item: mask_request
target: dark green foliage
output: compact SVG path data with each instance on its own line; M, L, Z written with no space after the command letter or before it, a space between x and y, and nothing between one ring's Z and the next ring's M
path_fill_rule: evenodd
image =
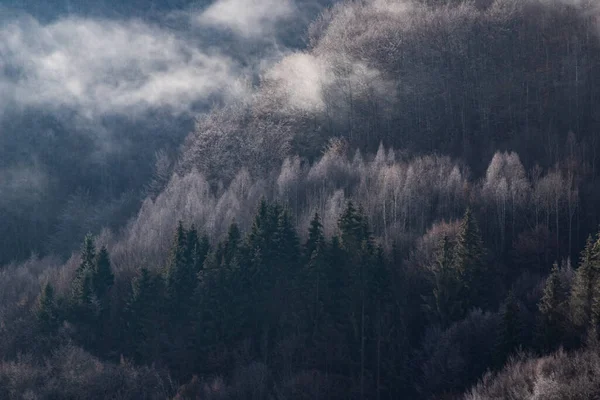
M426 297L426 306L433 317L433 320L445 328L451 323L458 320L465 315L465 310L462 295L464 293L460 274L454 267L453 259L454 255L453 253L454 249L447 236L444 236L440 245L435 265L432 266L433 274L433 290L431 296Z
M200 238L197 230L193 224L189 230L188 229L187 236L186 251L185 258L195 272L199 273L203 267L206 258L210 250L210 245L208 237L204 235Z
M318 248L324 246L325 242L325 238L323 232L323 226L319 214L315 213L310 223L308 239L304 247L305 254L310 260L314 251L318 250Z
M496 358L498 366L502 366L508 357L517 350L523 343L523 328L521 320L521 312L519 304L513 292L511 291L508 296L501 312L501 323L497 346L496 347Z
M539 303L540 319L539 333L541 337L541 344L546 349L552 349L564 338L566 325L565 305L568 299L560 278L560 271L557 263L554 263L553 267L549 276L546 280L543 295Z
M195 250L190 250L188 246L190 237L180 221L175 233L170 256L166 270L166 278L167 310L170 320L178 323L188 318L194 293L196 286L198 270L198 266L193 258ZM192 232L191 236L197 243L197 234ZM193 249L197 248L196 242Z
M161 360L162 342L162 336L165 328L164 311L164 281L162 277L143 268L139 277L135 279L132 285L132 292L127 304L127 350L136 361L150 363L154 360Z
M90 302L92 294L92 276L94 272L96 257L96 250L93 237L90 233L85 237L80 256L81 261L79 266L76 271L74 280L72 283L72 300L74 305L83 306Z
M592 316L592 304L595 296L595 292L598 279L598 274L600 267L599 261L595 256L594 252L595 244L590 235L581 256L580 264L576 272L571 293L570 303L573 322L577 327L585 329L590 327Z
M454 266L460 277L464 290L463 297L466 308L486 306L489 294L489 285L493 283L492 278L491 271L489 271L484 258L485 251L477 222L470 208L467 208L459 228L456 244L453 257Z
M107 249L103 246L97 256L94 265L94 269L92 278L94 291L99 300L106 306L107 297L108 293L114 282L114 276L111 267L109 256Z
M144 267L133 281L122 312L112 302L118 294L107 248L96 252L92 236L86 237L68 305L55 297L51 285L43 288L35 314L42 348L56 347L62 317L74 326L68 334L73 340L95 354L114 359L119 353L139 364L165 365L176 380L185 382L195 374L228 376L240 366L259 361L269 378L280 382L313 369L325 378L323 398L396 398L403 396L433 396L443 392L459 393L489 368L499 368L521 348L549 351L562 344L573 347L583 337L571 334L576 307L586 310L589 328L588 343L595 343L600 311L600 289L594 285L590 295L576 286L596 281L595 272L596 249L590 240L572 286L569 264L554 267L540 296L525 292L510 292L497 312L468 309L488 301L487 289L496 282L485 266L485 249L472 211L467 210L454 241L444 234L434 255L422 271L405 266L397 246L389 255L373 237L364 211L350 202L338 220L339 235L327 240L318 214L310 224L307 241L301 246L288 209L262 201L249 232L244 237L235 223L230 225L227 236L212 248L205 237L201 238L194 226L186 229L181 221L176 229L166 270L152 272ZM523 320L537 315L538 323L534 345L524 330L534 324ZM537 310L527 310L539 301ZM123 326L115 330L115 320ZM582 308L580 298L588 302Z
M51 284L47 283L44 287L39 297L36 313L39 327L43 334L50 335L54 333L59 326L60 322L58 313L57 304L55 296L54 289Z

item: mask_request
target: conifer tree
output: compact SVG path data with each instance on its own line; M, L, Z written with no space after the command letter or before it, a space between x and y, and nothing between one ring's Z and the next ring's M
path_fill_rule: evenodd
M482 306L486 299L486 291L491 285L491 277L484 264L484 259L485 251L477 222L472 214L471 209L468 207L459 228L454 255L454 262L455 268L460 276L465 290L464 296L469 307L476 306Z
M195 290L197 273L194 269L192 261L188 259L189 254L188 245L188 235L181 221L180 221L177 227L166 272L166 285L169 308L169 313L174 320L180 320L185 319L188 306Z
M36 315L41 332L45 334L51 334L58 328L59 320L58 311L53 287L51 284L47 283L44 287L39 297L36 311Z
M204 235L200 238L197 230L193 224L187 232L186 245L186 253L185 258L186 262L190 264L191 268L197 273L202 270L204 263L210 249L210 243L208 237Z
M453 247L447 236L443 236L433 270L433 291L432 295L428 300L427 308L433 313L435 319L443 328L447 327L453 322L461 318L464 314L463 300L461 297L465 291L462 290L461 283L457 270L453 266Z
M592 329L596 334L600 329L600 278L594 284L594 290L591 307L591 320L590 324Z
M318 212L316 212L313 217L310 223L308 239L304 246L305 255L308 260L310 260L314 251L320 246L322 246L325 242L323 231L323 226L320 219Z
M94 265L94 269L92 279L95 295L104 303L109 290L112 286L114 282L114 276L112 270L108 251L105 246L103 246L97 256Z
M554 263L551 273L547 279L542 297L538 306L541 316L539 331L542 340L542 344L547 350L552 348L562 339L564 332L564 312L563 307L566 300L561 281L558 263Z
M143 268L139 277L134 280L132 284L132 295L127 303L128 327L129 348L137 362L148 362L160 359L161 349L161 343L160 339L163 326L162 314L163 300L163 281L160 275L154 276L148 269Z
M522 325L520 317L520 308L517 300L512 291L510 291L502 311L502 316L501 329L498 340L496 351L496 357L498 366L502 366L506 360L506 358L518 348L522 343L523 336Z
M597 260L594 256L594 243L591 236L589 236L584 249L581 254L581 260L576 272L571 293L570 303L572 320L575 326L581 328L587 328L591 322L592 316L591 314L593 301L598 279L597 273L598 269Z
M71 286L72 294L72 301L73 305L82 306L89 302L93 294L92 277L95 266L96 256L96 250L93 237L91 234L87 234L84 239L80 257L81 261L76 271L74 279Z
M289 210L285 209L279 213L277 224L277 229L274 234L273 243L276 259L280 262L287 264L287 268L291 268L293 264L297 264L300 258L299 247L299 241L297 233L290 217ZM295 271L293 268L291 272Z
M241 233L237 224L233 222L229 227L226 241L222 247L224 255L224 261L227 266L229 266L238 253L241 242Z
M362 245L362 241L366 239L365 224L362 213L354 207L353 201L349 201L345 209L340 218L338 223L341 236L341 241L345 249L350 250L359 250Z

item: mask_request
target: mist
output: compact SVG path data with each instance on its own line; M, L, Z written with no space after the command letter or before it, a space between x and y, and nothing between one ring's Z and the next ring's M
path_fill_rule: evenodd
M248 7L227 1L205 2L156 2L120 3L96 2L88 4L65 1L50 5L34 2L0 2L0 164L2 212L6 219L2 232L19 242L27 234L46 244L25 248L8 243L0 255L0 263L27 257L30 252L66 252L73 246L69 231L77 234L107 225L118 228L134 213L146 193L145 187L154 173L155 153L162 150L174 158L183 138L192 130L194 118L215 106L245 99L252 95L254 83L263 70L302 43L292 31L301 32L322 6L315 2L303 8L292 2L273 4L265 0ZM67 229L60 217L73 211L69 205L86 192L94 214L68 224ZM27 229L29 223L20 219L16 204L30 204L38 224ZM281 25L291 19L295 22L283 31Z

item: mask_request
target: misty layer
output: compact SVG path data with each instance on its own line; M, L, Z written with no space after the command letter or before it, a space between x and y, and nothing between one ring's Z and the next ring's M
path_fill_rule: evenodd
M192 128L193 116L215 105L246 98L252 93L251 80L267 65L278 59L288 48L302 43L296 37L326 2L310 1L282 5L277 14L269 1L256 2L252 7L233 7L227 2L140 2L124 7L98 3L90 7L65 1L50 11L27 2L0 6L0 92L0 209L3 215L3 231L8 238L0 247L0 264L27 257L31 252L66 254L82 231L99 230L103 226L120 227L137 211L149 184L158 152L173 159L183 138ZM241 24L252 28L251 36L239 28ZM146 5L147 11L131 13Z

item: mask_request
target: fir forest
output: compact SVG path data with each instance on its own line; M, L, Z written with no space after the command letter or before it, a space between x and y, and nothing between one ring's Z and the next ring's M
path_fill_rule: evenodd
M600 398L600 0L126 0L0 0L0 399L305 400L580 400Z

